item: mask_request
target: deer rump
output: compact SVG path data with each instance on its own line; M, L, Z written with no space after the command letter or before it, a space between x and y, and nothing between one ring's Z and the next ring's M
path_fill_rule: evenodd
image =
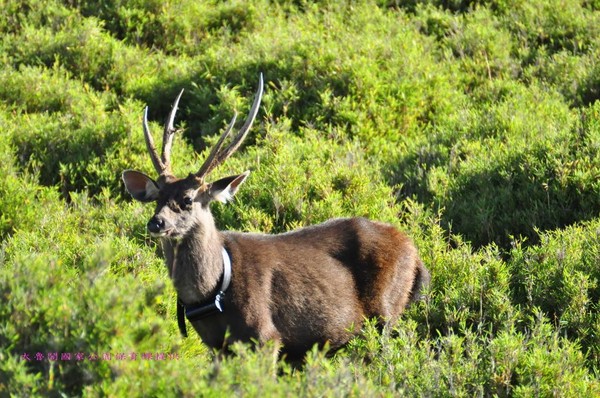
M192 323L204 342L210 347L221 348L234 341L263 341L274 340L282 344L282 352L293 358L300 357L315 344L322 346L327 343L332 350L343 346L360 328L366 318L376 318L381 326L395 321L409 303L419 298L421 289L428 281L429 275L419 258L415 247L407 237L392 226L362 218L333 219L325 223L278 235L269 235L229 232L222 232L222 241L231 258L232 266L231 284L223 303L224 312Z

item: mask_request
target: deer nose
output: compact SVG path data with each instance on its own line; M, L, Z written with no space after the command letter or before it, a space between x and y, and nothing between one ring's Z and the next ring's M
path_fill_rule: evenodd
M152 233L159 233L163 229L165 224L164 220L161 219L155 216L153 216L147 224L147 229Z

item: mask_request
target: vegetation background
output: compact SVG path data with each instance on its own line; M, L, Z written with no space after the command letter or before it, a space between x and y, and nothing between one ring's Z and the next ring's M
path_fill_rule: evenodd
M211 0L0 0L0 396L399 396L600 397L600 157L600 4L598 0L395 1ZM156 244L143 227L153 208L133 202L124 191L119 174L129 167L153 173L143 142L140 114L148 103L153 130L158 131L178 90L185 88L177 123L183 132L174 148L174 167L179 176L195 170L235 109L245 115L261 71L266 78L266 92L258 122L244 148L214 174L215 178L249 169L253 172L234 203L213 207L220 228L275 233L341 216L365 216L396 224L414 239L433 278L427 301L409 309L392 336L381 336L371 326L333 359L313 350L302 372L272 361L272 346L254 352L239 344L236 356L215 363L195 334L183 340L175 323L175 298Z

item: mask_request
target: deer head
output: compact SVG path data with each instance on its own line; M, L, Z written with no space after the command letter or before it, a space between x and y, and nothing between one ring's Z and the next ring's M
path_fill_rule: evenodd
M206 179L210 173L232 155L240 146L250 130L259 109L263 91L263 78L261 73L258 89L248 116L244 124L228 146L223 149L224 143L233 130L237 115L235 114L224 132L198 171L184 178L176 178L172 173L170 154L175 133L174 121L179 101L183 93L183 89L176 98L164 127L161 156L158 155L147 121L148 106L144 109L143 128L147 148L154 166L158 174L158 179L153 179L140 171L128 170L123 172L122 178L128 191L137 201L157 203L155 213L146 226L152 235L170 238L178 238L186 236L193 227L202 224L205 219L210 218L209 203L214 200L225 202L231 199L248 176L249 171L208 183Z

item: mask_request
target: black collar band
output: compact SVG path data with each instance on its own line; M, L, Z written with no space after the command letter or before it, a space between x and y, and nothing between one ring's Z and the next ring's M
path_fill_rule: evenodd
M199 320L215 314L223 312L222 300L225 295L231 281L231 260L225 248L222 248L222 252L224 268L221 287L214 299L207 302L195 305L185 306L178 297L177 303L177 320L180 331L183 337L187 337L185 318L187 318L190 322Z

